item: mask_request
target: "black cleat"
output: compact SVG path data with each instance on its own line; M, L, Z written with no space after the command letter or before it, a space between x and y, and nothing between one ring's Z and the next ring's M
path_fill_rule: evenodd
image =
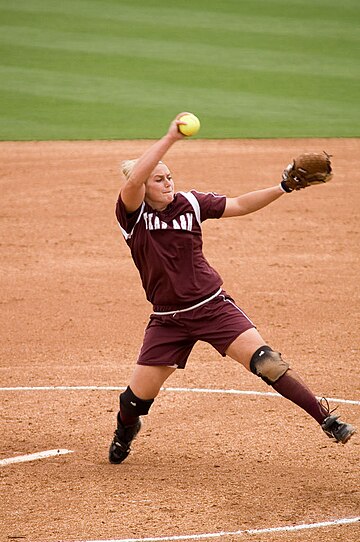
M346 422L339 421L339 416L331 415L333 411L330 411L328 401L324 398L320 403L324 409L328 411L328 416L324 420L321 425L322 430L324 431L326 435L337 443L341 443L344 444L348 442L352 435L356 432L356 428L350 424L344 423ZM322 401L326 404L324 405Z
M347 443L350 438L356 431L355 427L350 424L344 422L338 421L339 416L329 416L322 422L321 426L326 435L337 442L341 442L343 444Z
M134 425L126 427L121 422L119 415L118 414L117 424L117 428L115 431L114 436L109 449L109 462L113 464L120 464L126 459L129 454L131 450L130 446L132 442L141 429L141 421L139 417L138 421Z

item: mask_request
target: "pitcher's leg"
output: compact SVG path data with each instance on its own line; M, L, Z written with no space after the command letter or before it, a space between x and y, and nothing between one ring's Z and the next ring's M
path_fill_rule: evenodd
M236 361L242 364L246 369L250 371L250 361L255 351L266 343L259 333L256 328L251 328L240 335L232 342L226 351L226 355L227 355Z
M154 399L158 394L162 386L167 379L176 369L172 367L164 366L156 366L136 365L130 379L129 385L133 392L140 398L145 400Z
M166 380L176 369L164 366L150 366L136 365L134 371L130 380L130 384L124 392L120 394L120 407L117 417L117 427L109 451L109 462L119 464L129 455L131 443L141 429L141 421L140 417L148 414L150 408L161 387Z
M277 392L303 409L319 423L326 434L337 442L346 443L355 431L354 427L343 422L338 422L338 416L332 416L327 403L323 405L315 396L311 390L298 374L282 359L281 354L272 350L263 340L257 330L250 329L238 337L229 347L226 354L242 364L249 370L264 380L267 384L272 386Z
M152 366L136 365L132 374L128 388L120 396L120 419L125 426L130 425L134 425L138 420L138 416L147 414L155 398L158 394L165 380L176 370L167 366Z

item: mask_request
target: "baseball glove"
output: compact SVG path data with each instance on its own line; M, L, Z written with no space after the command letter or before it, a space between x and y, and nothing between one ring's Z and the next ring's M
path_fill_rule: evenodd
M314 185L328 182L332 177L331 156L324 151L323 153L305 153L298 156L284 171L282 177L281 186L287 193Z

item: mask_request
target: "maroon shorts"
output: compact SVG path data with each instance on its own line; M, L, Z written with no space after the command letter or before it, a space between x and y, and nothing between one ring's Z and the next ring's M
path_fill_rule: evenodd
M138 365L162 366L169 366L183 369L194 345L199 340L209 343L223 356L230 345L243 332L255 326L246 315L223 290L219 295L199 307L186 311L163 315L152 314L148 325L146 329L143 344L137 361Z

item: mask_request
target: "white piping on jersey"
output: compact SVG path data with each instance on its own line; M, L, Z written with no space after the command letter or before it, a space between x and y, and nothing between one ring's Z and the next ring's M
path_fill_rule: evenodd
M134 226L133 227L130 233L126 232L126 231L118 222L119 226L119 227L125 239L125 240L129 240L131 237L136 226L140 220L144 210L145 204L145 202L143 202L140 210L139 215Z
M201 306L205 304L213 299L219 295L222 290L220 286L219 290L208 298L194 305L184 309L174 310L176 311L158 312L155 311L151 314L160 315L174 315L192 310Z
M223 295L220 296L223 297L224 302L228 302L235 307L238 311L242 313L245 318L255 327L256 327L255 325L247 315L233 302L229 299L228 299Z
M210 194L215 197L222 198L227 196L225 195L219 194L212 192L204 192L197 190L194 189L197 193L206 195Z
M199 202L192 192L184 192L180 191L179 193L183 195L189 202L190 204L193 208L197 222L198 222L199 226L201 226L201 214Z

